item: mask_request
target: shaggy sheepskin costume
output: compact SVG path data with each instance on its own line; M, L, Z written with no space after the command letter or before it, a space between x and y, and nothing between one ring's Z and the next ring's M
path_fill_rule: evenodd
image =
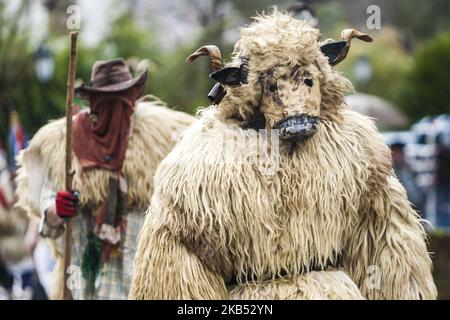
M6 157L0 147L0 262L11 264L17 263L24 258L29 255L23 244L23 239L25 235L28 223L28 217L23 212L12 206L14 201L14 191L10 173L7 166Z
M0 204L0 260L13 264L18 262L29 255L24 246L23 241L28 223L28 219L25 214L19 210L14 208L3 208Z
M127 184L127 206L130 210L138 208L142 213L148 205L153 189L153 176L160 161L167 155L178 139L180 132L190 125L195 118L187 114L169 109L159 101L142 101L137 102L133 117L131 135L129 139L122 171ZM58 189L64 189L65 175L65 142L66 122L63 118L47 124L38 131L30 142L29 146L19 154L18 159L17 193L18 199L17 205L32 215L41 216L41 191L47 178L53 182ZM76 169L73 184L75 189L80 190L80 207L97 208L108 196L109 178L115 173L105 169L94 169L85 171L80 176L79 163L74 154L73 161ZM55 272L57 278L52 298L60 297L62 286L60 282L63 278L62 268L63 262L63 237L51 241L57 261ZM93 215L98 210L92 210Z
M352 88L350 82L332 68L327 57L320 51L319 32L303 22L276 11L257 17L253 23L241 30L241 37L235 48L233 61L229 65L239 66L245 81L224 80L227 93L221 102L199 112L200 119L184 133L180 141L161 163L155 175L155 189L139 239L130 298L135 299L436 299L436 290L431 273L432 264L426 246L426 236L418 215L409 203L404 189L392 172L389 148L385 145L372 120L351 110L345 105L344 94ZM274 128L281 120L304 114L318 118L316 133L303 141L269 139L269 132L250 129L246 124L258 113L264 115L266 129ZM268 138L262 149L277 151L265 158L260 146L265 134Z

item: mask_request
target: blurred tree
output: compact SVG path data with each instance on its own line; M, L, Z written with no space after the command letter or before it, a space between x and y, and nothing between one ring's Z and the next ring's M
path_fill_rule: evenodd
M151 60L147 92L157 95L169 104L187 112L193 112L196 107L209 105L206 95L214 83L208 76L210 67L208 59L201 59L192 66L186 65L185 58L203 44L215 44L221 49L224 60L228 60L239 26L246 24L255 13L267 10L274 3L270 0L244 1L232 0L195 0L168 5L167 15L181 17L190 16L187 20L199 27L199 32L189 32L185 37L186 41L165 47L166 36L156 22L143 24L141 20L152 21L165 20L164 16L159 17L160 12L142 11L142 0L125 1L114 0L110 11L103 13L109 26L106 36L93 48L83 47L83 32L80 38L77 77L89 81L91 65L97 60L119 57ZM4 1L0 1L0 135L5 136L8 121L6 116L9 109L16 108L27 130L32 134L49 119L64 115L68 50L68 41L64 24L65 8L70 1L46 0L42 2L49 12L49 35L45 42L52 52L55 64L55 71L52 79L47 83L40 83L36 77L34 55L37 48L32 46L30 27L24 22L29 15L29 0L19 0L15 12L4 17ZM417 38L427 38L427 32L437 32L440 27L447 28L444 17L448 6L444 0L435 0L442 4L442 8L436 8L426 3L417 4L437 21L425 26L423 14L412 5L407 8L407 1L403 0L391 4L389 0L372 0L382 7L383 30L370 33L375 36L375 43L368 45L355 43L352 47L352 54L337 68L355 81L354 72L355 65L360 57L366 57L372 68L372 79L366 83L356 83L356 89L396 101L406 101L412 94L407 92L412 86L401 84L409 80L404 75L411 63L410 59L398 39L397 33L385 25L392 21L403 30L407 30L409 25L413 25L412 30L417 30ZM366 0L356 3L350 0L334 1L314 1L320 28L325 37L337 38L341 30L357 21L363 24L366 18L365 8L372 1ZM281 0L275 3L281 9L287 8L297 1ZM161 3L158 8L165 5Z
M67 7L75 3L73 0L43 0L43 5L47 10L49 14L49 20L50 29L53 35L62 35L67 32L66 21L67 18L66 13Z
M449 88L450 78L450 32L439 35L425 43L423 47L417 53L414 57L414 62L411 68L404 76L397 100L402 109L415 120L426 115L432 115L444 113L450 113L450 92Z
M352 81L357 91L379 96L391 101L395 101L397 97L405 73L411 63L411 58L399 42L396 30L391 28L385 28L382 33L376 33L374 42L369 44L358 41L353 41L350 53L344 61L337 66L337 69L342 72ZM362 59L366 59L371 69L371 73L365 82L358 78L356 72L357 65Z
M340 34L334 32L340 28L345 18L344 8L341 3L337 2L333 2L325 1L327 2L322 2L317 5L316 15L318 19L319 23L319 27L324 39L329 37L334 38Z
M321 31L325 34L331 31L333 25L337 23L344 23L346 28L350 26L359 28L362 32L374 32L374 30L367 30L366 24L368 16L366 11L369 6L376 5L380 7L381 11L381 25L383 29L387 27L394 27L398 32L399 38L403 47L411 52L424 40L426 40L438 33L450 29L450 2L447 0L435 0L431 1L415 0L361 0L357 1L351 0L325 0L317 1L317 14L319 18L320 26Z
M388 6L391 23L399 28L405 34L405 41L426 40L432 37L441 31L450 29L450 1L446 0L435 0L431 1L415 0L401 0L399 1L387 1L385 6Z
M213 0L207 4L194 1L190 4L190 8L195 14L197 20L202 26L201 32L188 44L180 45L168 51L163 51L161 43L164 39L164 35L158 34L158 31L148 26L144 30L138 23L134 6L136 2L121 7L120 14L110 22L111 27L107 35L101 42L98 47L102 49L101 59L121 56L125 58L134 57L151 60L151 64L147 92L157 95L171 106L187 112L193 112L198 105L208 105L207 94L214 82L207 77L210 70L208 59L201 59L192 66L187 65L185 61L187 57L200 46L206 44L214 44L221 48L224 55L230 54L231 48L223 43L223 34L227 26L227 18L221 14L221 5L228 1L220 0Z
M4 3L0 1L0 110L0 137L4 142L9 124L9 119L8 115L11 110L17 110L20 118L26 131L31 135L50 119L58 118L64 115L65 109L66 84L67 76L69 37L65 35L60 36L51 34L46 43L51 51L54 62L54 74L48 82L41 83L36 75L35 64L35 56L37 48L30 46L32 33L28 24L22 22L27 21L30 14L30 1L25 0L20 2L15 12L6 17ZM79 43L79 54L77 76L85 79L89 79L91 65L93 58L98 55L95 49L85 49Z
M202 26L202 30L198 37L190 44L179 47L174 51L165 53L161 56L158 67L150 82L152 91L156 93L165 101L170 105L187 112L193 113L198 106L205 106L209 105L207 94L215 83L207 77L211 71L209 59L200 59L191 66L186 64L186 58L197 49L201 46L207 44L214 44L220 48L224 57L225 57L231 52L232 48L224 43L223 38L223 34L227 26L227 18L220 13L220 4L226 1L221 0L212 0L209 6L198 6L196 11Z
M9 117L9 112L14 108L15 102L13 96L19 91L25 90L20 86L26 78L29 69L29 65L23 62L30 58L25 49L27 45L27 39L23 35L23 29L19 24L24 15L26 15L29 8L29 1L21 1L17 6L15 11L6 16L6 3L2 1L0 3L0 138L4 141L8 129Z
M155 93L170 105L184 111L193 113L197 107L210 105L206 95L215 83L207 77L211 71L209 59L199 59L193 66L186 65L185 61L188 56L201 46L207 44L213 44L219 47L224 61L228 60L233 49L233 43L224 40L225 33L235 26L236 20L244 24L250 22L249 18L258 12L267 11L273 2L269 0L247 1L225 0L211 0L206 2L193 1L189 3L190 8L197 18L202 28L200 32L190 43L179 46L168 52L164 52L158 59L155 73L150 75L150 92ZM282 0L277 2L281 9L287 7L292 1Z
M126 58L134 56L145 58L158 57L159 53L159 49L158 44L154 37L155 32L152 30L142 29L137 23L133 13L134 2L128 2L116 1L115 3L120 9L120 13L109 22L110 28L106 35L97 46L102 56L97 58L102 59L120 57Z

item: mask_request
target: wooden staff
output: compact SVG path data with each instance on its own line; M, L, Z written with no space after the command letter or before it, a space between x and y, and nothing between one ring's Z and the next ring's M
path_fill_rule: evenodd
M67 85L66 108L66 154L65 177L65 187L67 191L72 191L72 180L73 176L72 171L72 149L71 144L73 107L74 89L77 61L77 44L78 32L70 32L71 40L71 45L70 60L69 64ZM72 300L71 290L68 285L68 267L70 266L72 241L72 226L71 219L68 219L66 224L65 237L64 264L63 291L63 300Z

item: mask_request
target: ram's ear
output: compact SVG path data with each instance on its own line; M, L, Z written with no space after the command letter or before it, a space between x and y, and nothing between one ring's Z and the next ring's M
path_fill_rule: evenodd
M238 85L242 83L243 82L242 75L242 69L238 67L226 67L214 72L213 72L209 74L209 77L224 85Z
M324 55L328 57L329 64L333 66L342 61L346 54L348 50L346 47L347 47L347 41L335 41L337 42L333 42L325 44L320 47L321 51Z
M328 58L329 62L332 66L336 65L345 59L349 51L352 39L356 38L366 42L372 42L373 40L369 35L361 32L355 29L346 29L342 31L341 36L342 41L339 41L327 43L321 46L321 50Z

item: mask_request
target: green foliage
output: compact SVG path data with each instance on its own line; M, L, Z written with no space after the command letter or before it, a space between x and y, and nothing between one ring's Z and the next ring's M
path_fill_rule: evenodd
M148 91L159 96L163 100L177 109L193 113L198 106L208 106L208 101L206 97L209 89L213 86L214 82L208 78L208 72L210 72L209 62L207 58L197 60L194 65L188 65L185 61L188 56L198 48L190 45L179 49L171 53L167 53L160 61L153 73L150 73L149 87Z
M393 24L407 33L413 38L417 40L426 40L435 34L444 30L450 30L450 21L449 17L450 11L450 2L447 0L435 0L431 1L415 0L398 0L396 1L389 1L388 3L391 7L391 11L390 15Z
M34 51L26 46L27 41L17 41L10 48L11 53L8 55L9 65L5 72L6 76L2 80L2 86L0 90L1 100L2 116L0 120L2 140L6 136L9 120L7 115L10 110L17 110L23 125L28 133L35 133L39 128L49 120L61 117L65 112L66 89L69 49L69 37L65 37L66 42L63 49L59 50L52 49L55 67L53 77L48 83L41 83L37 78L35 70L35 66ZM84 79L89 79L92 62L90 58L96 54L80 46L77 72L78 76ZM54 47L51 41L49 41L50 48Z
M329 38L334 38L338 35L341 33L333 34L334 31L341 30L341 25L345 18L345 13L341 3L337 2L324 2L317 6L317 10L316 15L319 21L320 30L324 38L331 37Z
M338 65L337 69L345 74L354 84L357 91L379 96L391 101L396 100L406 71L411 62L411 59L401 46L398 40L397 33L392 29L387 28L380 32L376 33L372 32L371 34L374 38L374 43L366 43L356 39L352 41L352 45L349 53L346 59ZM356 61L362 57L366 57L371 67L372 73L370 80L366 83L359 82L355 75Z
M399 104L403 110L413 118L417 119L426 115L432 115L444 113L450 113L450 92L449 88L450 80L450 33L444 33L437 36L425 44L417 53L414 57L414 62L411 68L404 77L398 98Z
M192 113L199 107L210 105L206 95L213 86L215 82L207 77L211 71L209 58L205 57L199 59L192 65L186 64L186 58L200 47L206 44L216 44L221 50L223 57L229 57L233 47L224 45L221 37L226 25L226 20L220 19L214 23L210 24L204 31L199 38L192 42L192 44L177 48L174 51L166 53L160 57L159 63L153 74L150 74L150 86L149 90L177 109Z
M106 58L111 58L120 57L127 58L135 56L143 58L157 58L159 54L158 42L154 39L152 30L145 30L138 26L132 13L129 8L123 11L118 17L111 22L111 27L105 38L100 43L98 47L103 49L101 55Z
M143 29L137 24L133 14L130 10L125 10L112 22L112 26L108 33L98 46L101 50L95 59L109 59L119 57L127 58L134 57L138 59L146 59L150 60L149 77L146 92L156 95L175 109L193 113L198 106L209 104L206 95L214 82L208 78L209 68L209 60L205 58L201 59L192 66L186 64L185 59L199 47L207 43L214 43L221 47L221 36L225 27L223 19L219 19L215 22L205 27L204 31L199 38L191 44L179 47L172 51L166 52L161 51L161 46L155 36L156 32L151 29Z
M4 7L0 6L0 57L0 140L5 141L9 124L9 111L17 110L22 123L28 133L32 134L49 120L61 117L65 112L66 89L69 49L69 37L50 37L46 43L53 55L54 63L54 75L48 83L40 83L36 75L35 66L36 62L35 57L36 47L30 44L35 43L29 26L19 23L30 14L28 1L22 1L14 15L7 20L4 19ZM91 57L97 56L97 51L83 48L80 44L79 50L78 69L78 76L88 79L92 62Z

